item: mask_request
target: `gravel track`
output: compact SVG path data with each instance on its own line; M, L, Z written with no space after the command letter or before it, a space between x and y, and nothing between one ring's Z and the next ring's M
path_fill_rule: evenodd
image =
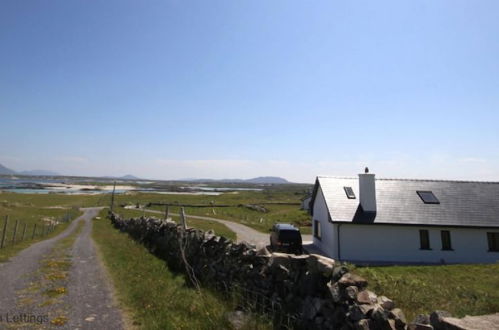
M83 229L73 245L73 263L68 287L69 291L68 297L68 302L71 307L68 324L70 329L123 329L123 320L121 312L115 305L112 293L112 288L103 269L101 262L97 254L95 244L91 238L92 224L92 220L99 212L101 208L91 208L86 210L88 217L85 218L85 224Z
M53 328L49 321L55 315L66 315L69 319L57 329L123 329L123 319L120 310L114 306L111 287L100 262L93 242L90 236L92 227L92 219L97 215L101 208L83 209L84 214L72 222L65 231L55 237L34 244L22 251L7 262L0 264L0 329L14 329L23 328L34 329ZM36 288L36 283L47 283L40 280L45 275L40 268L42 260L46 260L58 250L53 248L58 242L72 234L77 227L79 222L84 222L83 229L78 234L72 248L67 248L67 254L71 263L67 285L67 292L53 305L44 305L43 302L49 299L43 295L44 287ZM39 317L46 316L42 323L32 321L25 322L15 321L13 317L25 315L32 317Z

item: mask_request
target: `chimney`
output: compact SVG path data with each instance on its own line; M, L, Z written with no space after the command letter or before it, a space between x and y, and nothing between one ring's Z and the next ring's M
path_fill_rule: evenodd
M367 166L364 174L359 174L359 194L360 204L364 212L376 212L377 208L376 207L376 197L375 178L375 174L370 174Z

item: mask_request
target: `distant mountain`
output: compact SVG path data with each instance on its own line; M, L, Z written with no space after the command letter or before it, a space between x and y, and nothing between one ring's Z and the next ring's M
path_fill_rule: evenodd
M135 176L128 174L130 175L125 175L120 177L112 176L104 176L100 178L108 179L112 179L129 180L141 180L141 179Z
M214 179L197 179L193 178L178 180L181 181L197 182L201 183L206 182L233 183L240 183L263 184L285 184L290 182L283 178L277 177L256 177L258 178L246 179L247 180L241 179L218 179L220 180Z
M16 172L0 164L0 175L9 175L16 174Z
M250 183L267 184L285 184L290 182L285 179L280 177L273 177L270 176L266 177L259 177L251 179L246 180L244 181Z
M42 170L30 170L28 171L24 171L18 172L19 175L32 176L60 176L60 174L52 171Z
M141 179L137 177L129 174L130 175L125 175L121 177L120 178L120 179L129 180L139 180Z
M61 175L57 173L52 171L42 170L32 170L17 172L6 167L0 164L0 175L14 175L35 176L57 176Z

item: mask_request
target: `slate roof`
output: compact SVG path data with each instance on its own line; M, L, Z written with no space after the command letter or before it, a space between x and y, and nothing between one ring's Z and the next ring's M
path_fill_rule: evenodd
M446 226L479 227L499 227L499 182L444 181L434 180L384 179L375 179L376 189L377 213L363 212L359 204L359 189L358 178L317 177L311 203L311 207L316 199L318 187L322 189L332 222L344 222L364 224L384 224ZM441 204L425 204L418 195L416 191L432 191ZM344 186L352 187L357 199L348 199L344 190Z

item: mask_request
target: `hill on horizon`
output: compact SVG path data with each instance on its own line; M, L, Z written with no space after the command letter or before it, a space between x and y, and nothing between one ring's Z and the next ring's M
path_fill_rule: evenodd
M16 174L16 172L15 171L10 169L6 167L1 164L0 165L0 173L1 175L5 175Z
M141 179L133 175L129 174L126 175L117 177L118 176L104 176L100 178L109 179L114 179L131 180L141 180Z
M44 170L32 170L22 171L18 172L8 168L0 164L0 175L15 175L36 176L60 176L60 174L52 171Z

